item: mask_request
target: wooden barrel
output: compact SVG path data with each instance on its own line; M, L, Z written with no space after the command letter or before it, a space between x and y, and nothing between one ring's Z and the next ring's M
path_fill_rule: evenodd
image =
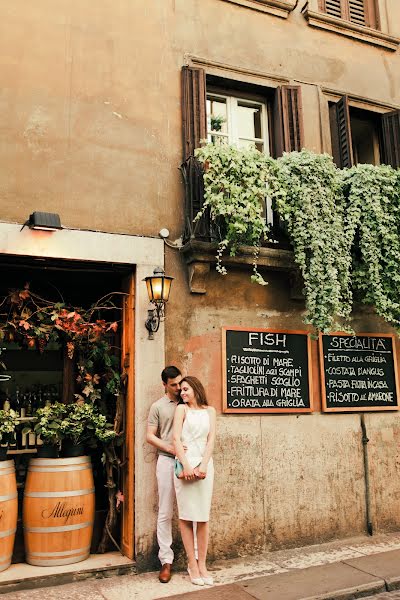
M17 523L18 505L14 460L7 460L5 461L0 461L0 572L10 567L13 550Z
M89 556L93 527L95 500L93 477L90 457L81 456L73 458L47 459L36 458L30 460L26 482L23 505L23 519L26 561L32 565L42 566L65 565L85 560Z

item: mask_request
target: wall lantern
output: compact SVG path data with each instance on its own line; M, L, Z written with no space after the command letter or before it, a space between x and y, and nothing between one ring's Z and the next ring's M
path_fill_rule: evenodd
M161 320L164 320L165 316L165 304L168 300L170 291L171 283L174 278L169 276L166 276L164 271L160 266L154 269L153 275L145 278L146 285L150 303L154 305L154 308L149 308L147 320L145 322L145 326L149 333L148 339L154 339L153 334L158 331Z
M62 227L59 215L55 213L39 212L33 212L29 217L28 221L25 222L22 228L28 226L30 229L48 231L52 231L61 230Z

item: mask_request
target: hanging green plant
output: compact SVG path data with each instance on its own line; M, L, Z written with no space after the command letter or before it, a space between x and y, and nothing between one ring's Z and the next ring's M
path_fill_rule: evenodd
M366 304L373 305L380 316L400 331L400 171L388 166L376 166L363 164L343 172L343 183L347 201L345 225L348 237L353 243L353 286L359 300Z
M217 254L217 271L225 275L227 271L222 264L223 254L228 249L231 255L235 255L240 245L250 245L254 247L253 281L266 284L256 267L260 245L268 233L263 209L267 196L272 200L285 226L293 248L294 259L303 277L306 308L305 322L313 326L316 331L327 332L337 329L351 332L350 319L354 294L357 300L375 306L377 314L400 331L400 171L388 166L359 165L342 171L336 167L331 156L305 150L285 154L276 161L252 148L243 150L224 144L209 144L195 151L195 156L204 168L204 204L194 221L199 220L208 208L219 235L219 244Z
M219 232L220 238L217 253L217 271L225 276L227 270L222 264L223 253L228 249L231 256L235 256L240 245L249 245L253 247L253 270L252 281L267 285L257 268L257 260L261 242L267 238L268 228L265 218L265 202L267 193L272 193L276 179L276 165L273 159L260 152L255 148L241 149L225 144L208 144L195 151L195 156L204 168L204 203L201 210L195 217L195 221L199 220L208 208L211 218Z
M351 242L344 230L344 212L345 202L340 171L336 168L331 157L326 154L320 155L304 150L287 154L278 160L279 171L280 193L276 198L276 204L280 215L286 225L293 247L295 261L303 276L307 312L305 322L311 324L318 331L327 332L333 329L346 327L352 307L352 299L350 269L351 265ZM338 316L344 319L340 324L336 321Z

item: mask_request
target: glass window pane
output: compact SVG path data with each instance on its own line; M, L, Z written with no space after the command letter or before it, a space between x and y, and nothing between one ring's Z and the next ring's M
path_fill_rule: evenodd
M251 138L262 138L261 113L261 106L256 106L242 102L238 102L237 111L238 133L238 137Z
M214 131L218 132L227 133L227 109L226 100L222 98L217 98L209 96L207 100L207 113L208 131Z

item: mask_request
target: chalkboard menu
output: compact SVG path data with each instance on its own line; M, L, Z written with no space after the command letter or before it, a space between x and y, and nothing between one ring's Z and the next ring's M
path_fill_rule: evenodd
M362 334L355 336L341 334L321 335L319 339L323 410L329 412L379 410L398 410L398 399L397 366L395 350L394 336L389 334Z
M223 357L223 402L224 412L233 413L296 413L313 411L310 391L311 372L310 355L310 340L307 332L264 329L249 329L230 327L224 327L222 333Z

